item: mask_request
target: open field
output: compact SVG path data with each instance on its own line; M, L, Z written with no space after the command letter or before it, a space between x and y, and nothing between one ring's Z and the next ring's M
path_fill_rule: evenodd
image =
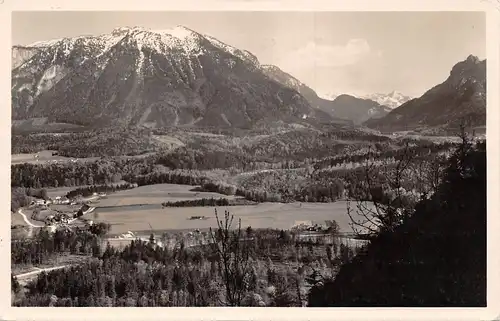
M217 193L205 192L195 192L189 191L196 187L195 186L170 184L157 184L138 187L133 189L125 190L109 194L106 198L99 201L97 206L101 207L134 205L143 204L160 204L167 201L173 202L183 200L191 200L205 198L221 198L234 199L236 196L229 196Z
M12 154L11 157L11 163L12 165L24 163L39 164L51 163L68 162L72 161L75 162L83 162L94 161L98 159L97 157L89 158L73 158L56 155L54 157L52 154L53 151L48 150L44 150L36 153L32 153Z
M350 220L346 212L346 202L337 202L335 203L292 203L288 204L278 203L262 203L257 205L243 206L217 207L218 214L222 216L227 208L236 219L241 219L242 227L289 229L298 221L309 221L321 223L327 220L336 220L340 227L340 232L351 232ZM112 210L101 211L96 208L97 220L112 224L111 234L115 235L132 231L150 231L149 223L155 231L165 231L203 229L216 226L214 207L157 208L145 207L146 208L135 207L133 211L125 208L116 208ZM204 216L210 218L206 220L190 220L190 216Z
M45 221L47 217L56 215L58 213L54 210L50 209L43 209L39 211L39 213L35 216L37 217L31 217L32 213L31 213L27 210L23 211L26 215L30 214L30 218L32 218L32 220L35 220L39 222L43 222Z
M26 225L33 227L43 227L44 225L39 223L39 222L32 220L31 217L33 213L33 211L28 209L19 209L17 214L24 218L23 219Z
M171 136L165 135L152 135L153 140L154 139L163 145L163 146L173 148L185 146L185 145L183 142L176 138Z
M137 232L150 231L150 224L155 232L203 229L216 226L214 207L170 207L162 208L161 203L167 201L174 201L207 198L213 197L234 199L236 196L228 196L216 193L200 192L192 192L193 186L170 184L160 184L139 187L110 194L105 198L98 201L95 213L96 220L112 224L111 234L115 235L132 231ZM346 212L347 202L336 202L334 203L263 203L255 205L220 207L216 207L221 216L227 208L236 219L241 218L243 227L289 229L298 221L309 221L322 223L326 220L336 220L342 232L351 232L350 220ZM190 216L206 216L207 220L190 220Z
M11 211L11 225L28 226L28 225L23 218L22 215L17 212L13 213Z
M76 124L65 123L49 122L48 117L41 117L39 118L34 118L19 120L12 120L12 128L14 132L19 133L46 133L51 131L56 132L63 130L73 130L78 131L84 129L84 127Z

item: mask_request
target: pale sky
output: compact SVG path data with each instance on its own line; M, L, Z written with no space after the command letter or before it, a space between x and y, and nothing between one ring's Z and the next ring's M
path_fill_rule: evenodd
M166 29L180 24L200 33L210 35L232 46L249 51L256 55L262 64L272 64L291 74L321 94L330 93L367 93L399 91L406 95L417 96L446 79L453 65L472 54L484 59L486 55L485 13L479 12L234 12L46 12L14 12L12 18L12 43L21 45L43 40L89 34L96 35L111 32L115 27L138 26L154 29Z

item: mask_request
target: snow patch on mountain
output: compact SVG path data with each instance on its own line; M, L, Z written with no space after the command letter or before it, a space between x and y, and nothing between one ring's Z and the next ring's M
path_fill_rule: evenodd
M358 98L362 98L362 95L347 91L345 92L340 92L334 93L330 92L322 93L319 92L317 93L318 97L322 98L323 99L332 101L336 99L338 96L343 95L347 95Z
M244 61L250 62L251 64L258 65L259 63L256 57L251 54L247 51L243 51L231 46L226 44L222 42L217 39L207 35L204 35L204 39L205 38L211 42L214 46L227 52L234 56L238 57Z
M39 95L40 93L45 92L49 90L60 80L66 76L66 70L64 67L57 65L53 65L45 71L43 75L38 83L36 92L35 97Z
M192 39L193 37L193 32L184 27L181 26L177 26L177 27L169 29L163 30L154 30L153 32L159 33L162 34L168 34L182 41L188 41Z
M364 95L359 98L363 98L368 99L378 102L381 105L386 106L392 109L396 108L400 106L408 101L412 99L412 97L410 97L396 91L392 91L392 92L387 94L379 93Z
M57 44L63 40L62 38L58 38L60 39L55 39L44 41L38 41L29 45L25 46L28 47L43 48L52 46Z
M109 34L105 34L98 36L83 36L72 38L62 38L36 42L25 47L30 48L51 48L49 47L61 48L61 43L63 43L63 53L65 57L69 56L76 45L77 41L85 47L89 47L98 51L97 58L107 53L116 45L127 38L126 41L131 44L135 43L140 54L137 66L139 72L142 68L146 59L143 48L147 48L158 53L164 53L171 49L181 50L191 56L199 56L205 53L205 49L203 45L203 40L208 40L213 46L255 66L259 65L258 59L253 55L247 51L238 49L226 44L211 36L200 34L184 26L177 26L173 28L161 30L152 30L141 27L122 27L116 28ZM234 62L229 59L226 63L230 66L234 66ZM57 51L54 55L54 62L57 55Z

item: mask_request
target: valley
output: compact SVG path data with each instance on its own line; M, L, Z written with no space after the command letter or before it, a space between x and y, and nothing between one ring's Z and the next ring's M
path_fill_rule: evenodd
M448 67L449 74L419 97L412 98L400 93L357 95L341 93L326 99L283 67L261 62L254 53L182 25L159 30L140 27L120 27L106 33L39 41L12 47L11 214L11 288L13 306L90 307L218 306L315 307L336 306L435 305L445 300L457 305L482 305L485 299L484 285L486 208L486 60L470 55ZM345 49L369 53L371 47L351 38ZM333 70L356 64L356 58L335 66L341 55L328 60ZM472 281L459 290L454 279ZM359 86L370 84L358 70ZM392 78L389 71L379 78Z

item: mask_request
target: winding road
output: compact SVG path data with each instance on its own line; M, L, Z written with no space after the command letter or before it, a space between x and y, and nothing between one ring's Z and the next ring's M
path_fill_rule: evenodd
M44 227L41 225L36 225L29 221L27 217L22 211L22 209L19 209L18 212L23 218L24 220L29 226L34 227Z
M16 275L15 276L20 285L25 286L31 281L35 279L37 275L43 272L47 272L57 270L59 270L71 266L69 265L63 265L65 266L61 266L46 268L40 269L42 268L34 268L37 270L29 272Z
M62 269L71 266L69 265L64 265L62 266L53 267L47 268L34 268L36 269L35 271L31 271L29 272L16 275L14 276L19 280L24 279L33 276L35 276L45 271L46 272Z

